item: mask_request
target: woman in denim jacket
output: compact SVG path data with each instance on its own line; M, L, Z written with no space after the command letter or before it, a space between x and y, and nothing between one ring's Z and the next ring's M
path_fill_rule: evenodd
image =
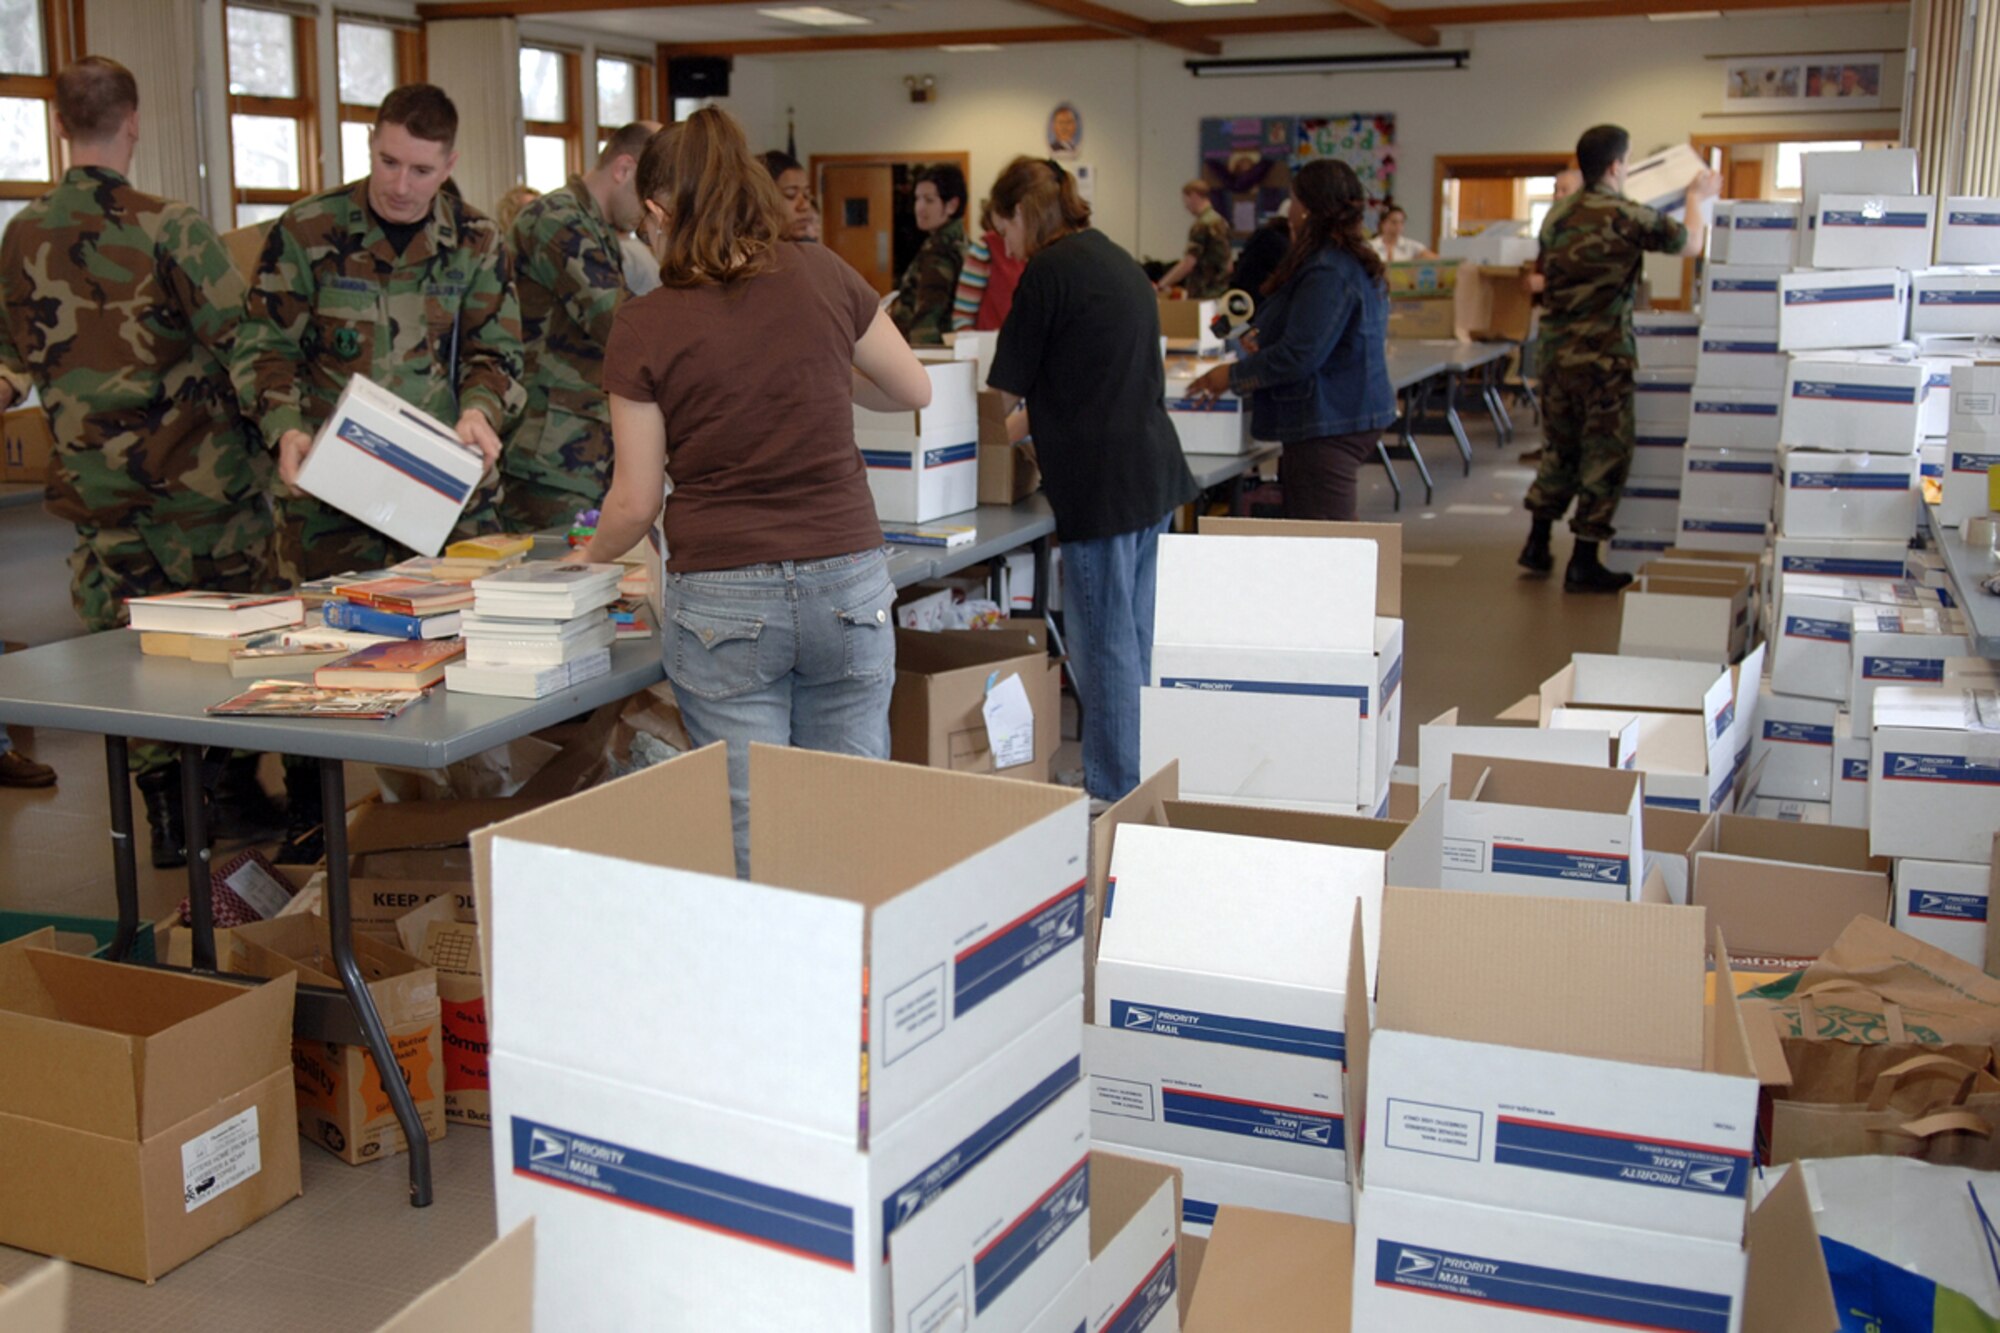
M1368 245L1363 228L1366 194L1355 172L1343 162L1322 158L1297 172L1288 209L1294 239L1285 261L1267 284L1241 359L1203 375L1190 389L1195 396L1215 397L1228 390L1251 400L1253 436L1282 443L1281 477L1286 517L1350 522L1356 516L1358 468L1375 457L1380 431L1395 421L1397 409L1386 366L1387 295L1383 263Z

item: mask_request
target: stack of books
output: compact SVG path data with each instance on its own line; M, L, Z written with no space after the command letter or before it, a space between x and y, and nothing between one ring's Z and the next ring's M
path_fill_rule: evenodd
M448 667L445 684L452 691L530 699L545 697L610 671L610 648L616 632L607 609L618 599L620 565L540 562L522 565L473 581L474 604L460 622L466 650L465 661Z
M459 633L461 612L473 602L472 584L387 575L380 578L340 585L322 609L325 623L331 629L356 631L407 640L433 640L449 638Z
M228 663L231 653L256 635L302 623L306 613L301 599L290 595L245 595L191 590L127 600L130 628L140 634L141 652L146 655L186 658L217 664Z

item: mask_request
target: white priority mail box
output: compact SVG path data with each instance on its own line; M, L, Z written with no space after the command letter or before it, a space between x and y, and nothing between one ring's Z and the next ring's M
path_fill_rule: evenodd
M1864 739L1872 738L1872 707L1875 691L1885 685L1944 686L1950 659L1972 657L1973 649L1962 613L1935 606L1917 610L1863 605L1852 612L1850 699L1854 732Z
M1874 734L1869 798L1871 849L1878 856L1927 858L1974 863L1990 857L1994 830L2000 828L2000 690L1891 686L1876 689L1873 714Z
M1662 369L1639 369L1634 376L1634 399L1635 425L1637 429L1673 431L1685 429L1689 421L1691 396L1695 372L1691 366Z
M1832 793L1838 705L1834 701L1777 694L1767 682L1759 691L1750 762L1753 769L1761 765L1760 792L1767 796L1792 800L1829 801Z
M1833 824L1846 827L1865 828L1869 825L1868 794L1872 762L1872 743L1837 732L1834 750L1834 776L1831 800L1831 815Z
M1022 1333L1076 1333L1087 1328L1090 1293L1090 1275L1087 1269L1078 1273L1060 1293L1022 1328Z
M1684 428L1678 431L1668 431L1658 434L1639 433L1635 436L1633 458L1629 477L1642 479L1665 479L1678 476L1681 469L1681 460L1686 444L1686 432Z
M1881 267L1849 270L1815 270L1790 273L1779 279L1779 346L1788 351L1848 348L1887 347L1904 339L1908 325L1908 273L1902 269Z
M1932 261L1936 201L1927 196L1824 193L1817 198L1808 265L1820 269L1924 268Z
M1790 265L1746 265L1709 265L1704 274L1702 319L1704 326L1722 326L1734 329L1776 330L1779 323L1779 280L1789 269Z
M1632 769L1636 763L1637 727L1632 721L1617 726L1607 716L1599 733L1583 730L1552 730L1541 726L1498 724L1482 726L1460 725L1456 708L1419 727L1418 803L1450 784L1453 761L1460 753L1500 758L1517 758L1598 768Z
M1673 530L1663 533L1640 533L1626 532L1615 536L1605 549L1603 558L1606 566L1617 572L1634 574L1643 566L1673 548L1677 535Z
M1677 485L1662 479L1629 479L1621 494L1617 510L1617 520L1621 530L1640 532L1673 532L1676 526L1682 502L1681 490Z
M1694 370L1700 333L1700 322L1694 314L1683 312L1636 312L1631 319L1640 371L1679 369Z
M1179 359L1169 362L1166 380L1166 406L1185 453L1238 455L1251 448L1249 404L1231 393L1210 400L1199 400L1189 396L1190 385L1205 372L1227 363L1209 359Z
M1640 727L1636 766L1645 776L1645 803L1705 813L1724 806L1733 786L1738 748L1747 749L1747 716L1740 723L1733 672L1716 664L1618 655L1576 654L1569 665L1544 682L1538 690L1538 720L1542 726L1602 728L1608 713L1619 727L1635 719ZM1755 651L1744 662L1743 673L1754 680L1763 658Z
M1894 926L1906 933L1942 949L1977 968L1984 968L1987 954L1987 921L1993 869L1987 864L1905 859L1894 862Z
M1113 1145L1109 1151L1179 1170L1182 1177L1181 1229L1186 1236L1208 1237L1218 1208L1224 1206L1245 1207L1345 1223L1353 1219L1349 1184L1126 1145Z
M332 412L315 437L313 447L299 473L299 489L424 555L435 556L443 547L486 469L479 450L460 441L454 430L359 374L351 376Z
M2000 433L1978 442L1978 448L1966 448L1948 440L1942 479L1942 500L1932 513L1941 526L1958 527L1968 518L1989 513L1991 508L1989 472L2000 465Z
M1857 357L1800 355L1790 359L1780 422L1780 444L1821 449L1915 454L1920 434L1920 421L1929 368L1923 361L1891 361Z
M1636 901L1642 864L1641 781L1638 773L1461 754L1455 758L1444 804L1442 888L1611 901Z
M1697 512L1738 513L1750 515L1761 521L1771 515L1776 493L1776 456L1766 451L1735 448L1689 448L1684 455L1681 488L1681 502Z
M1832 150L1801 154L1802 216L1810 230L1819 210L1821 197L1826 194L1912 196L1918 192L1918 167L1916 151L1908 148L1877 148L1861 150Z
M1987 362L1954 366L1951 372L1951 413L1949 417L1942 502L1935 517L1946 526L1958 526L1967 517L1989 512L1988 472L2000 458L2000 364Z
M1733 201L1728 212L1727 264L1790 267L1797 262L1801 207L1795 202ZM1718 213L1717 226L1723 220Z
M1628 196L1664 213L1675 214L1685 212L1688 191L1696 179L1707 167L1705 159L1685 142L1670 145L1654 153L1633 159L1628 164L1624 190Z
M1701 330L1696 368L1697 383L1708 388L1738 388L1775 391L1784 388L1788 358L1777 346L1775 327L1734 327L1705 323Z
M1908 576L1908 539L1881 540L1794 537L1781 534L1776 538L1774 573L1780 577L1793 574L1879 581L1904 581Z
M1958 196L1946 198L1938 226L1937 263L1951 265L1975 265L2000 264L2000 198L1988 198Z
M1865 603L1861 582L1817 575L1780 575L1776 633L1772 656L1774 688L1782 694L1847 703L1851 682L1852 613Z
M1910 323L1912 334L1963 334L2000 337L2000 269L1988 268L1975 270L1933 269L1912 274Z
M1764 549L1770 539L1771 525L1759 516L1736 511L1704 511L1683 503L1679 514L1678 546L1691 551L1755 553Z
M855 431L879 517L890 522L923 523L976 507L978 466L977 361L925 362L932 384L932 405L918 412L880 413L855 406Z
M1752 389L1708 386L1699 382L1690 394L1691 406L1687 438L1688 447L1756 449L1775 453L1780 441L1782 388Z
M1658 562L1641 570L1636 580L1621 593L1619 651L1624 655L1712 662L1734 662L1748 648L1751 631L1751 582L1747 570L1733 581L1693 576L1699 567L1682 570Z
M1870 453L1791 448L1782 455L1783 483L1778 505L1780 529L1788 536L1888 540L1907 539L1919 519L1918 459L1914 453Z
M1180 1177L1172 1168L1112 1153L1091 1152L1091 1250L1088 1333L1179 1333L1178 1268Z

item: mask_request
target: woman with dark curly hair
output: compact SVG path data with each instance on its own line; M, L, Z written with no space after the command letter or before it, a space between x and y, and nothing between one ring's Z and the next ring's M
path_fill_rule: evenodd
M1367 196L1352 168L1337 160L1320 158L1296 173L1289 205L1293 243L1284 261L1264 286L1264 296L1253 321L1255 337L1244 340L1249 354L1196 380L1190 393L1211 398L1227 390L1251 399L1253 436L1282 443L1281 480L1287 517L1351 522L1356 516L1358 469L1375 455L1380 432L1396 419L1396 403L1386 368L1387 294L1383 265L1362 230Z

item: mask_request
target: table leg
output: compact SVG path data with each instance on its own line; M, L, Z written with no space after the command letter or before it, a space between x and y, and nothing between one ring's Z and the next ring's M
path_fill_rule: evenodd
M1049 609L1050 593L1052 576L1051 557L1052 541L1047 535L1035 539L1028 545L1034 559L1034 574L1032 598L1030 613L1033 617L1046 619Z
M106 735L105 740L107 772L109 787L112 848L118 919L117 931L107 954L112 961L123 961L128 955L138 931L139 914L133 815L127 737Z
M337 971L376 1065L408 1145L411 1205L424 1208L433 1202L429 1140L377 1009L356 961L353 948L343 764L337 759L321 759L320 763L325 847L327 868L323 903Z
M1508 358L1503 357L1488 364L1486 378L1486 388L1492 404L1498 416L1498 422L1503 432L1502 443L1510 442L1515 432L1514 424L1504 401L1503 384Z
M203 780L203 746L184 743L180 748L181 789L187 858L187 873L192 939L192 967L198 971L214 971L217 967L215 948L209 842L206 823L205 788Z
M1403 419L1400 446L1407 451L1415 465L1424 484L1426 492L1425 504L1428 508L1433 503L1434 483L1432 475L1417 445L1414 418L1421 404L1406 413Z
M1457 397L1461 382L1458 372L1447 372L1445 385L1443 414L1450 433L1462 457L1464 475L1469 476L1472 462L1471 446L1457 409Z
M1403 489L1394 467L1388 445L1378 436L1376 449L1377 454L1392 487L1393 497L1392 505L1394 510L1399 512L1403 495Z

